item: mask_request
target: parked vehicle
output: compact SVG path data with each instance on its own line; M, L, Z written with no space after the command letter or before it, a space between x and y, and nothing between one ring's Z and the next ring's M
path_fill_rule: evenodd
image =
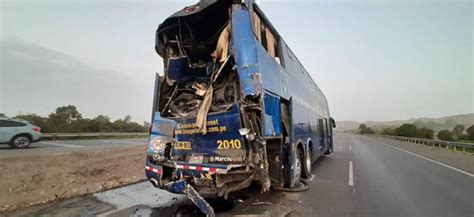
M0 144L7 144L14 148L25 148L29 147L31 143L40 141L41 137L42 137L41 128L23 120L17 119L4 118L0 118Z
M330 154L333 149L332 129L336 124L330 116L327 100L322 92L256 4L252 1L206 0L185 8L166 19L159 27L156 33L156 51L164 60L164 76L156 76L152 121L145 169L146 175L153 185L177 193L186 193L208 216L212 212L200 196L220 196L227 198L230 193L246 188L253 182L260 183L263 192L271 189L296 189L304 187L303 178L310 177L312 163L323 154Z

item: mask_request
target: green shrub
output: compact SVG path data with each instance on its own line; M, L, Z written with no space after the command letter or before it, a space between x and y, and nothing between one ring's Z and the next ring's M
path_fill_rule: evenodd
M369 128L364 124L361 124L359 127L361 135L362 134L373 134L376 132L373 129Z
M454 141L454 138L451 132L452 131L446 130L442 130L438 132L437 136L440 140L449 141Z
M422 128L417 130L417 136L415 137L420 138L433 139L434 133L435 132L431 129L426 128Z
M468 128L467 128L466 132L467 132L469 140L474 140L474 125L472 125Z
M416 137L417 135L417 129L416 125L412 124L404 124L398 128L395 129L395 135L399 136L408 137Z

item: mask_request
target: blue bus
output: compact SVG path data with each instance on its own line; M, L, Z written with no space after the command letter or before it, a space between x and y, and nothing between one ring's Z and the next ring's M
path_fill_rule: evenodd
M164 72L161 77L158 73L155 83L152 118L145 170L147 177L155 187L182 193L188 188L199 195L227 197L229 193L246 188L253 182L260 183L263 192L270 189L301 188L304 179L310 177L312 163L322 155L331 153L333 149L333 128L335 123L330 114L326 97L257 5L251 0L238 1L232 0L202 0L175 13L160 24L156 32L155 50L164 60Z

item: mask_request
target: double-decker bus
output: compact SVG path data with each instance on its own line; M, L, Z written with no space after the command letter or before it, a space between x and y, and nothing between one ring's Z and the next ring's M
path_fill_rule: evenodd
M331 153L333 149L333 128L335 123L330 114L327 101L323 93L257 5L251 0L240 1L232 0L203 0L194 5L186 7L167 18L157 29L155 50L164 60L164 72L162 76L157 74L153 103L153 110L145 170L147 178L157 187L180 193L192 191L200 195L227 197L229 193L246 188L253 182L259 183L263 190L288 188L301 188L304 178L310 177L312 163L322 155Z

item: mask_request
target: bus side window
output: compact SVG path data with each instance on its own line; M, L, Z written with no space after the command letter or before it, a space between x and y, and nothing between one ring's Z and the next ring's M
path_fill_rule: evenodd
M325 136L329 136L329 133L328 120L327 118L324 119L325 125L324 123L325 131Z
M268 26L265 22L265 20L262 21L262 20L261 16L254 11L252 13L253 30L256 37L263 47L267 52L278 64L282 65L282 61L280 49L280 39L275 37L275 35Z
M324 136L324 134L323 119L318 119L318 130L321 138L322 137Z

